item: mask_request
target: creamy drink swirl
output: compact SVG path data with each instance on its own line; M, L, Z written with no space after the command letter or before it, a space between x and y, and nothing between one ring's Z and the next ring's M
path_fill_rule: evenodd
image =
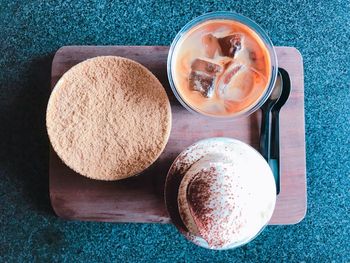
M248 145L236 140L225 138L214 138L201 141L189 147L186 151L182 153L174 163L173 172L180 171L183 175L180 185L177 198L179 213L183 223L187 229L189 238L199 245L214 249L225 249L246 243L257 235L270 219L274 210L276 198L276 189L274 180L271 170L266 162L258 152Z

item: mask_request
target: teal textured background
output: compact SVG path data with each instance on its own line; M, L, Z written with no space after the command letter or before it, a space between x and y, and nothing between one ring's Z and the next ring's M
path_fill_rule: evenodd
M318 0L302 1L143 1L123 2L102 0L80 1L0 0L0 262L186 262L240 262L244 261L261 262L350 262L350 256L350 154L349 150L350 144L350 58L350 1L322 1ZM296 46L304 56L305 82L308 200L308 210L306 218L297 225L268 227L256 240L241 248L230 251L209 251L190 244L170 225L144 224L122 224L79 222L68 222L56 217L50 208L48 196L48 143L44 121L50 77L50 66L54 52L64 45L169 45L178 30L189 20L203 13L218 10L231 10L247 16L258 22L268 33L275 45Z

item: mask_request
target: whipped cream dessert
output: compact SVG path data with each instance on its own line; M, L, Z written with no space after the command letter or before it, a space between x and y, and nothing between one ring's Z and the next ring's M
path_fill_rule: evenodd
M198 245L213 249L229 249L247 243L256 236L269 221L273 213L276 199L276 191L275 182L270 168L267 163L257 151L245 143L230 138L213 138L198 142L180 154L173 164L167 177L178 176L179 184L177 199L178 213L184 226L175 223L186 237Z

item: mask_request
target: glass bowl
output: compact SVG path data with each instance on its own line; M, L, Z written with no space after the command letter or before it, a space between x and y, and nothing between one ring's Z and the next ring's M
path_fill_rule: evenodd
M213 137L215 138L204 139L196 142L180 153L173 162L167 174L164 190L164 196L165 206L173 224L174 224L181 234L185 236L190 241L197 245L208 249L221 250L233 249L245 245L257 237L265 228L270 220L274 210L276 202L276 189L272 171L267 162L259 152L251 146L237 139L221 137ZM255 234L251 233L243 238L236 241L227 246L220 248L212 248L201 238L190 232L187 228L181 216L178 201L179 191L181 183L187 172L193 164L203 159L204 156L214 156L219 153L223 155L231 153L230 156L234 153L245 156L247 163L254 163L260 167L258 168L253 168L265 173L264 177L265 189L269 189L274 197L270 200L272 204L267 214L270 214L263 220L267 223L258 222ZM250 187L245 190L249 191ZM263 187L261 183L259 187ZM251 179L255 177L252 175ZM248 168L250 171L251 167Z
M272 43L270 39L263 29L253 21L250 19L237 13L224 11L218 11L205 14L198 17L187 23L176 35L170 47L167 62L167 73L171 88L174 94L178 100L185 108L191 112L219 119L234 119L238 117L242 117L247 116L254 112L261 107L270 95L273 89L277 77L278 67L277 57ZM203 112L188 103L182 96L175 84L174 77L174 55L176 50L186 34L188 32L193 28L201 24L211 20L230 20L238 22L248 27L256 33L264 43L270 57L271 71L268 84L263 93L258 99L242 110L228 115L218 115L206 113Z

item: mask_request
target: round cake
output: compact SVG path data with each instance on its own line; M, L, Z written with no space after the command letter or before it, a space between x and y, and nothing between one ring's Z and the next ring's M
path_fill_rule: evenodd
M54 149L67 166L82 175L93 179L106 180L116 180L136 175L150 166L159 156L165 147L168 140L171 128L171 109L167 95L163 87L156 77L147 69L139 63L126 58L111 56L103 56L86 60L73 67L62 76L53 90L48 103L46 118L46 122L49 138Z

